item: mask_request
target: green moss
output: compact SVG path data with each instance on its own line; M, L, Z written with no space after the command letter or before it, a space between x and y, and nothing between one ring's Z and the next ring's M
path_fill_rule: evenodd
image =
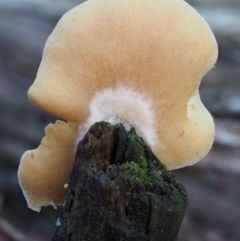
M145 158L141 157L140 157L138 162L128 162L124 164L127 169L130 173L131 179L133 181L137 181L144 185L145 184L149 181L148 170L148 168L147 163Z
M144 185L148 182L149 182L149 169L145 153L145 146L142 138L139 137L133 129L130 131L131 135L129 135L129 142L126 150L125 153L126 163L125 161L124 165L129 172L131 181L136 181Z
M149 148L141 137L139 137L133 128L128 132L127 132L122 124L119 124L119 130L118 134L121 140L124 139L124 147L121 147L121 150L124 149L124 161L123 165L127 170L129 174L131 181L135 181L141 183L139 184L145 185L148 183L153 181L155 183L159 181L159 186L163 187L162 186L162 180L159 179L159 172L164 173L168 173L165 166L154 156ZM157 160L154 162L153 164L153 160Z

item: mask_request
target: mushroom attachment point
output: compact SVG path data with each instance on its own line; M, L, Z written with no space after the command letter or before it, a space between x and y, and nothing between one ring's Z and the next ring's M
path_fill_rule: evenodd
M78 125L78 130L69 137L69 149L61 145L71 157L67 161L71 159L76 146L92 124L98 121L107 121L113 124L122 122L127 130L131 126L135 128L137 133L148 143L154 153L169 170L191 165L203 158L211 149L214 139L214 126L213 119L200 100L199 91L199 85L204 75L215 66L218 53L216 40L208 24L189 4L182 0L89 0L67 12L61 19L46 42L41 63L35 80L28 93L31 101L44 111ZM21 176L28 176L29 170L23 167L24 160L31 157L28 151L23 157L19 169L21 186L28 201L36 184ZM48 171L49 168L48 158L36 160ZM68 177L61 181L61 191L65 193L64 184L68 182ZM44 205L52 201L57 204L61 203L50 196ZM52 156L50 148L44 155ZM70 168L65 171L67 177ZM28 195L25 188L28 186Z

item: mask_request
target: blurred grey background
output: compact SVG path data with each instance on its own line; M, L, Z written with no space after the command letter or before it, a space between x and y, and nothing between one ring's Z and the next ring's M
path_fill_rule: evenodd
M62 14L82 2L75 0L0 0L0 241L45 241L50 240L54 230L55 223L59 210L55 211L51 208L45 208L38 214L28 209L18 184L17 175L17 169L21 155L27 150L36 148L44 135L44 127L51 122L55 122L55 118L44 113L31 104L27 97L27 91L34 79L39 65L44 44ZM214 117L216 125L216 139L213 148L207 157L196 165L172 172L176 177L187 189L189 198L189 207L179 234L178 241L240 241L240 235L240 0L189 0L188 2L195 7L211 26L216 36L219 46L219 57L217 65L204 79L200 90L203 101Z

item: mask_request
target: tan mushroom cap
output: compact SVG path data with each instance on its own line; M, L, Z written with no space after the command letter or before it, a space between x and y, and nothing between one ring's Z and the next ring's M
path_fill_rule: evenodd
M212 118L201 102L198 92L199 85L202 78L215 64L218 52L215 38L207 23L196 11L183 0L90 0L76 7L64 15L50 36L45 47L41 64L35 81L29 91L29 99L43 110L64 119L85 125L93 114L90 106L97 94L102 93L106 90L118 91L118 88L135 93L143 97L152 109L153 117L151 126L156 136L156 141L150 144L154 152L169 169L173 169L192 164L204 157L211 147L214 139L214 126ZM137 128L141 113L137 113L134 121L129 124ZM134 112L134 106L138 105L137 100L136 103L128 103ZM144 131L139 133L148 141ZM121 118L127 122L128 116ZM117 109L122 108L119 100L119 105Z
M70 173L72 169L75 154L74 152L75 142L77 131L77 125L74 123L66 123L58 120L55 124L48 125L45 130L46 134L42 141L40 146L35 150L25 152L21 160L18 172L19 181L25 197L30 208L36 211L40 211L41 206L56 205L62 205L65 199L66 193L64 186L69 181Z

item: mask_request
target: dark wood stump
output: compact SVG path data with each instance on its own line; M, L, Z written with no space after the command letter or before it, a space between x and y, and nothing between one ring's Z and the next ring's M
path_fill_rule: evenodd
M57 226L52 241L172 241L177 240L177 235L187 207L187 195L183 186L174 180L170 174L152 152L143 140L136 134L134 129L127 131L122 124L115 126L104 122L100 122L93 125L78 146L76 157L70 179L66 201L61 214L57 222Z

